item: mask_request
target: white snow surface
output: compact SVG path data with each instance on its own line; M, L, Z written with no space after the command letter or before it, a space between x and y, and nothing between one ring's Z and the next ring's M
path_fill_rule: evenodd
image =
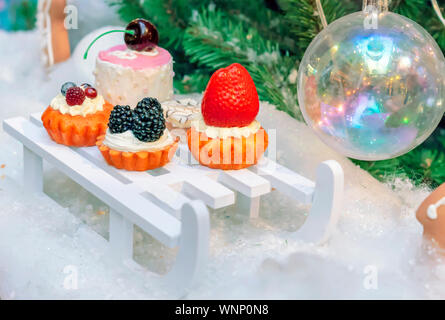
M390 183L382 184L348 160L321 143L308 127L263 102L258 119L266 129L277 129L278 161L313 180L317 164L328 159L336 159L345 170L345 203L337 230L330 241L323 246L313 246L299 242L292 236L303 221L308 209L275 191L262 198L260 218L250 221L245 213L236 211L234 207L211 211L211 235L209 263L198 284L187 297L194 299L217 298L325 298L340 299L445 298L445 265L441 256L426 247L422 240L422 229L415 217L415 210L431 190L415 187L408 181L395 178ZM55 203L44 197L25 194L22 189L22 146L1 130L0 137L0 299L142 299L177 298L164 290L160 277L144 269L120 264L110 258L104 241L99 241L93 232L107 236L109 210L107 206L52 167L45 165L45 192L55 199ZM0 120L43 110L65 81L79 80L72 60L59 65L48 76L40 64L38 36L36 32L7 33L0 30ZM143 232L135 230L135 260L152 272L165 273L173 263L176 250L167 249ZM66 286L74 269L78 276L77 288Z

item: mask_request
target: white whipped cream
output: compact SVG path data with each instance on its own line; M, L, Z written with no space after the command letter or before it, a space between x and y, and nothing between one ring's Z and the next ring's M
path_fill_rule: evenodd
M104 99L101 95L97 95L97 97L93 99L86 97L82 105L76 105L72 106L68 105L66 101L66 97L60 93L55 97L53 98L50 105L52 109L57 110L63 114L68 114L74 116L80 115L85 117L87 115L97 113L95 112L103 111L103 106L105 102Z
M437 203L429 205L429 206L427 210L427 217L433 220L437 219L438 216L437 211L437 210L440 206L445 205L445 197L441 199L437 202Z
M261 127L259 122L255 120L247 126L241 127L222 127L208 126L204 121L201 114L200 119L194 120L192 122L192 126L199 132L205 133L208 137L213 139L218 138L224 139L229 137L233 137L237 138L246 137L246 138L253 134L255 134Z
M103 144L107 146L111 149L123 152L131 152L150 151L156 149L160 149L172 144L174 140L168 129L165 129L164 133L157 141L149 142L144 142L137 139L133 134L131 130L126 131L122 133L112 134L108 128L105 137Z
M158 50L156 48L150 51L136 51L128 49L126 50L118 50L108 53L111 55L113 55L121 59L129 60L133 60L137 58L139 53L139 55L151 56L155 56L159 54Z

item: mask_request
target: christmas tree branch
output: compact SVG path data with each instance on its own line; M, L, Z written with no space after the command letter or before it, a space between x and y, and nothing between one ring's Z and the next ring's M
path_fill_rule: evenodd
M299 111L296 104L297 99L296 84L290 86L289 79L296 82L296 58L284 57L277 45L263 39L255 29L249 27L246 23L234 20L219 10L204 10L187 30L184 45L185 51L191 61L212 70L227 66L231 63L237 62L243 64L250 72L256 84L261 99L271 102L279 108L297 118L301 118ZM294 74L294 80L289 76Z

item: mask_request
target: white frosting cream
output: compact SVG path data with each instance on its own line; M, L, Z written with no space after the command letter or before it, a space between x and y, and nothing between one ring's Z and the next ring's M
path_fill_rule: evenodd
M437 219L438 216L437 211L437 210L440 206L445 205L445 197L441 199L437 202L437 203L429 205L429 206L427 210L427 217L433 220Z
M155 56L159 54L158 50L156 48L150 51L139 51L138 50L137 55L135 51L127 49L128 50L119 50L111 52L110 55L113 55L121 59L123 59L132 60L137 59L138 55Z
M240 127L220 127L208 126L204 121L201 114L200 119L194 120L192 121L192 125L196 131L204 133L210 138L214 139L219 138L224 139L229 137L233 137L237 138L246 137L246 138L253 134L255 134L261 127L259 122L255 120L248 126Z
M160 102L170 100L173 96L173 60L165 65L157 67L137 70L97 59L96 64L96 68L94 72L95 78L95 86L100 93L104 96L107 101L114 105L128 105L132 108L135 108L138 102L146 97L152 97L157 98Z
M105 102L103 97L101 95L97 95L97 97L93 99L86 97L82 105L76 105L72 106L68 105L66 101L66 97L60 93L55 97L53 98L50 105L52 109L57 110L63 114L68 114L74 116L80 115L84 117L90 114L93 114L100 111L103 111L103 106Z
M103 144L114 150L124 152L131 152L150 151L156 149L161 149L167 146L172 144L174 140L168 129L165 130L163 135L156 141L150 142L144 142L137 139L133 134L131 130L126 131L122 133L113 134L107 129L105 137Z

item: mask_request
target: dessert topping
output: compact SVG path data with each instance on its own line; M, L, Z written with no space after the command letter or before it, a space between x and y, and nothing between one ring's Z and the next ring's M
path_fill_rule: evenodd
M163 134L166 128L165 121L161 105L160 104L157 99L150 98L147 100L143 100L139 102L137 106L133 111L134 115L133 120L133 133L135 137L142 141L147 142L152 142L158 140Z
M67 82L63 84L61 88L61 92L65 97L66 95L66 93L69 88L76 87L76 84L72 82Z
M85 89L93 86L87 83L84 83L79 86L84 90L87 90Z
M159 140L164 134L166 128L165 121L161 105L156 98L144 98L143 100L139 101L135 109L131 110L130 106L122 106L116 105L110 115L108 126L109 126L109 131L113 134L119 134L131 130L133 134L139 141L146 142L153 142Z
M125 43L129 49L141 52L148 51L155 49L158 43L159 39L159 35L157 30L155 26L147 20L139 18L140 19L135 19L128 24L125 30L111 30L104 33L95 38L90 44L87 49L84 55L84 59L87 59L88 52L91 47L98 39L107 34L117 32L121 32L125 33L124 38Z
M93 99L97 97L97 90L95 88L91 87L88 87L84 89L85 94L87 98Z
M134 31L134 34L125 33L124 40L128 48L137 51L149 51L155 48L158 43L159 39L158 31L154 25L148 21L144 19L135 19L128 24L126 28L127 31Z
M85 98L85 92L79 87L72 87L68 89L66 93L66 101L69 106L80 105L84 102Z
M219 127L240 127L247 126L255 120L259 110L259 100L256 88L253 80L247 70L241 64L235 63L227 67L217 70L211 77L204 94L202 102L202 113L205 123L210 126Z
M131 130L133 126L133 114L130 106L126 105L127 106L116 105L110 114L108 126L111 133L115 134L118 133L122 133L126 131Z

